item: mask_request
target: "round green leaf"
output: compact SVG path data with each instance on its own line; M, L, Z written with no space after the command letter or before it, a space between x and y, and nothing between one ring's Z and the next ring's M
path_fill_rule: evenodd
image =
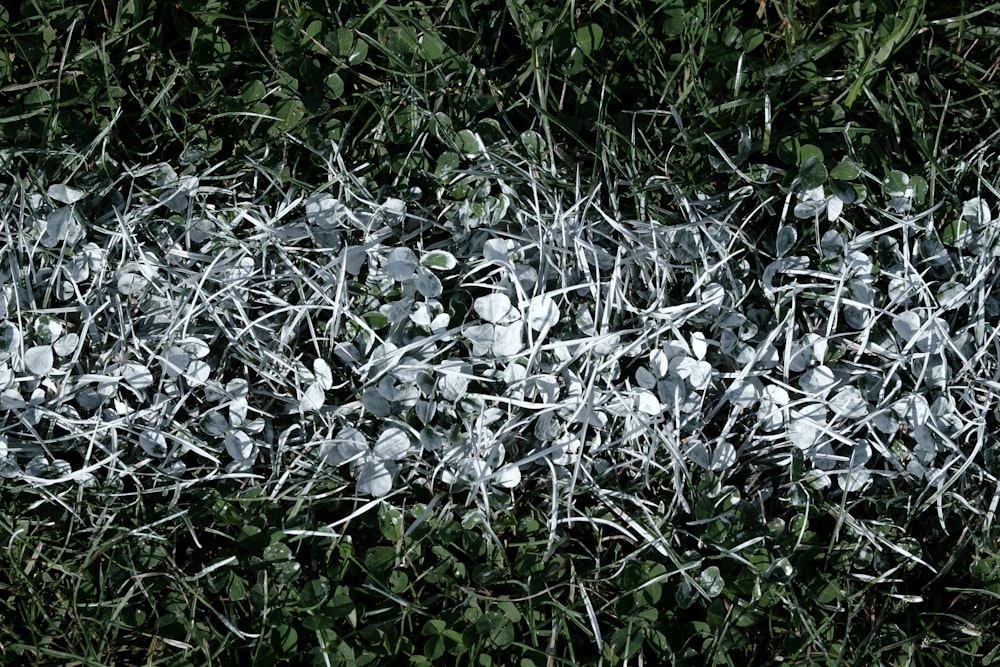
M447 45L435 32L427 31L422 36L420 40L420 53L422 57L431 62L435 62L442 59L447 50Z
M452 151L444 151L438 158L435 167L435 175L441 178L448 176L449 172L453 172L459 168L461 161L460 155Z
M854 162L845 157L830 172L830 176L835 179L846 181L855 180L860 174L860 170Z
M287 19L276 22L272 30L272 45L275 51L280 54L291 53L299 48L296 37L296 31L293 21Z
M281 120L275 127L281 130L287 130L293 128L302 120L305 115L305 108L301 100L295 99L290 99L282 102L275 108L275 115Z
M396 549L391 546L377 546L369 549L365 554L364 559L364 563L367 568L374 572L383 572L395 566L396 562Z
M581 51L586 55L589 56L603 45L604 40L603 29L599 24L591 23L577 29L576 34L576 42Z
M292 551L285 543L280 541L269 545L263 550L262 555L263 560L272 563L285 562L292 559Z
M812 160L823 163L824 159L824 154L820 148L812 144L803 144L799 147L797 157L799 166L803 166Z
M262 81L255 79L246 83L241 90L241 97L244 102L249 103L259 102L266 94L266 87Z
M340 98L344 92L344 82L338 73L332 73L325 78L326 96L335 100Z
M298 638L297 630L294 627L286 625L281 625L273 631L272 639L274 643L274 648L278 655L285 656L295 655Z
M520 142L529 153L536 158L542 156L546 146L544 138L537 132L533 130L528 130L520 134Z
M469 158L475 157L484 151L484 147L482 141L476 133L468 129L463 129L457 133L456 137L457 147L459 151Z
M827 170L821 159L811 155L801 165L799 172L800 186L800 190L810 190L822 186L826 182L828 175Z

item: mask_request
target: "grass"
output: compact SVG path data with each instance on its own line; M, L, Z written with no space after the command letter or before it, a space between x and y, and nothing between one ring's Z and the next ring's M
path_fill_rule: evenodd
M0 112L3 320L0 326L0 536L0 651L9 665L384 664L992 664L997 658L996 318L997 189L990 175L996 49L991 5L760 3L471 4L235 3L26 3L0 13L0 86L8 102Z

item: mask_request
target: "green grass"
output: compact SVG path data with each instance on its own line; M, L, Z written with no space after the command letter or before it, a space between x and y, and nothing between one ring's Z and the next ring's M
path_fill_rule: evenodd
M998 194L992 172L998 7L984 3L655 2L589 3L460 2L413 4L213 2L27 3L0 12L0 306L0 653L7 665L449 664L988 665L1000 659L996 377Z

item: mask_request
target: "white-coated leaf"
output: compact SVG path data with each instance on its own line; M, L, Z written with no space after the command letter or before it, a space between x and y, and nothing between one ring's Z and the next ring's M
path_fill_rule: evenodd
M449 361L441 364L436 370L438 376L437 381L437 387L440 394L443 399L450 402L456 402L464 396L468 386L472 369L471 365L455 361Z
M558 322L560 315L558 307L553 299L547 295L543 295L534 296L529 302L527 313L527 321L530 327L535 331L541 331L554 325Z
M347 273L351 275L358 275L368 258L367 250L362 246L349 246L343 249L341 256Z
M520 322L505 326L499 325L495 325L493 349L494 355L501 358L513 356L520 352L523 348L523 328Z
M947 387L950 376L950 368L946 359L943 354L933 354L927 353L926 364L921 363L925 360L915 360L915 364L922 367L925 382L929 388L937 390L943 390Z
M459 464L458 469L459 475L463 481L472 484L481 484L485 478L491 475L492 471L488 464L484 461L478 458L473 458Z
M520 286L523 293L529 293L533 291L538 279L537 270L532 266L525 264L515 264L514 267L513 277Z
M56 340L53 344L53 350L57 356L63 357L73 353L79 344L79 335L75 333L69 333Z
M781 224L778 228L776 242L776 253L778 257L782 257L792 250L797 242L798 236L796 229L790 225Z
M819 442L811 448L805 452L806 457L815 466L820 469L828 471L839 470L844 466L844 458L836 453L829 439Z
M426 298L431 299L435 299L441 295L443 291L443 287L441 281L428 269L423 266L416 267L416 270L413 285L420 294Z
M515 488L520 485L522 479L522 475L519 467L515 464L507 464L494 471L493 476L494 483L504 488L511 489Z
M406 216L406 202L401 199L394 197L388 197L380 207L379 211L390 225L402 223Z
M539 374L531 378L528 383L531 391L530 395L541 399L545 404L552 405L556 403L559 399L560 387L558 379L554 375L548 374Z
M414 306L414 310L409 314L409 318L413 323L423 327L429 328L432 322L432 313L427 303L419 303Z
M26 476L49 479L54 479L62 477L67 477L72 474L72 466L66 461L62 459L54 459L50 462L44 455L39 455L32 458L27 464L24 471Z
M839 218L843 210L844 202L840 197L836 196L828 197L827 204L827 217L828 221L833 222Z
M322 358L316 358L313 363L313 370L316 383L324 390L330 390L333 385L333 371L329 364Z
M62 322L56 319L46 315L42 315L36 321L34 326L35 340L42 343L49 344L53 342L60 337L64 328Z
M122 295L129 296L137 295L141 292L148 286L149 282L145 277L138 273L124 272L118 276L117 286L118 290Z
M790 371L799 372L804 370L810 365L823 362L827 351L828 345L826 339L818 334L808 333L799 340L793 343L791 347L791 353L788 359L788 367Z
M491 353L497 357L503 357L512 356L520 352L523 347L521 322L506 326L489 324L477 325L466 327L462 333L473 342L473 356L484 356Z
M911 394L905 398L895 401L891 406L893 411L899 418L907 420L912 428L926 424L930 416L930 410L928 402L922 395L916 394Z
M430 328L432 333L439 333L446 330L450 323L450 315L447 313L441 313L433 317L435 318L431 321Z
M146 429L139 434L139 446L149 455L158 458L162 458L166 456L168 451L166 440L162 432L157 430Z
M635 372L635 379L637 384L644 389L652 389L657 386L657 378L644 367L638 367Z
M473 307L477 314L485 321L491 323L497 323L506 318L512 309L512 304L510 298L505 294L501 292L495 292L491 294L477 298L474 302Z
M711 456L708 448L706 444L699 440L695 440L688 443L684 451L685 455L689 458L696 464L705 469L710 469L711 465Z
M51 345L41 345L28 348L24 353L23 363L26 370L32 374L40 376L46 375L52 370L54 359L53 349Z
M751 378L741 379L737 378L732 382L726 395L730 402L742 408L751 408L760 398L763 388L759 379L752 377Z
M83 238L84 230L72 208L67 206L57 209L48 215L44 223L44 232L41 238L42 245L51 248L64 242L71 245L75 244Z
M713 368L708 362L695 359L691 357L684 357L676 366L675 372L678 377L688 380L692 387L697 390L705 389L711 383Z
M831 398L829 404L834 413L842 418L851 419L860 419L867 415L868 409L867 403L859 390L853 386L847 386L837 391L835 395Z
M184 374L191 360L190 357L184 349L176 345L172 345L165 350L161 358L161 364L165 374L169 377L176 377Z
M223 414L217 411L212 411L204 416L200 422L201 428L208 434L216 437L225 435L230 430L230 424Z
M22 339L20 329L12 322L8 321L0 322L0 362L8 361L18 355Z
M920 330L921 324L921 319L918 312L911 310L896 315L893 319L893 328L908 342L914 338Z
M715 447L713 452L710 467L713 471L719 471L731 468L736 463L736 451L733 445L727 441L723 441Z
M656 397L651 391L644 389L637 389L634 393L635 409L641 413L651 415L657 415L662 411L662 407Z
M793 445L802 450L807 450L815 446L821 439L825 425L809 417L803 415L799 412L793 410L790 415L790 422L788 426L788 435Z
M305 203L306 217L309 223L326 228L342 226L343 222L349 217L349 211L339 200L327 193L318 193L307 198Z
M211 374L211 367L207 362L200 360L195 360L189 364L185 372L184 376L191 386L201 386L207 381Z
M236 461L242 463L252 463L256 456L257 447L250 435L242 431L236 430L231 430L226 435L224 439L225 448L230 456Z
M396 427L389 427L382 432L373 449L373 454L377 460L397 460L405 457L410 450L412 444L409 436L403 429Z
M837 382L833 372L830 368L824 365L820 365L806 371L800 378L799 383L800 387L808 394L815 396L824 396L831 391Z
M890 411L882 410L871 415L871 423L877 430L887 435L894 435L899 429L899 423L893 414Z
M102 382L95 384L88 384L79 388L74 398L80 407L93 410L104 404L115 392L117 387L115 382Z
M961 217L964 222L974 231L978 231L988 224L991 220L991 214L990 209L986 201L979 197L975 197L966 201L963 205Z
M758 417L764 429L775 430L779 428L785 423L786 415L786 408L790 399L788 393L784 388L777 385L767 385L764 389L760 407L758 411Z
M81 190L73 188L63 183L50 185L47 192L53 200L66 204L72 204L80 200L85 196L85 192Z
M486 260L508 261L509 257L509 253L515 249L516 246L513 240L494 238L487 240L484 244L483 255Z
M838 485L844 491L849 493L859 491L865 488L871 482L872 476L871 471L864 467L852 467L845 473L838 475L837 479Z
M417 258L415 254L411 249L403 247L404 248L393 248L388 255L385 267L385 273L397 281L402 282L409 280L413 276L418 264Z
M183 339L178 344L184 351L190 359L203 359L209 355L210 351L209 345L203 339L191 336Z
M325 393L321 385L317 381L309 384L305 390L300 392L299 399L299 405L301 410L305 412L316 411L320 410L325 405Z
M126 363L121 370L121 378L134 389L141 390L146 388L153 384L153 376L147 367L137 363Z
M707 341L704 333L697 331L691 334L691 341L690 343L691 351L694 357L699 360L704 360L707 353L708 347Z
M320 448L320 456L328 465L337 466L354 461L369 453L369 449L366 437L359 431L352 427L344 427L336 435L332 441L323 443Z
M24 398L17 389L9 388L0 393L0 408L7 410L19 410L24 408L28 405Z
M477 325L468 326L463 329L463 333L473 344L472 355L476 357L484 357L492 351L495 334L494 326L490 324Z
M727 294L724 286L718 283L713 282L707 284L699 291L700 301L707 305L721 306L724 302Z
M361 464L357 471L357 488L360 493L368 494L376 498L386 496L392 490L392 475L382 461L368 459Z
M810 200L802 201L796 204L793 210L795 217L801 219L810 219L819 215L826 207L827 203L825 199L820 200Z
M403 321L409 317L412 311L413 303L413 296L406 296L398 300L381 305L379 310L388 320L392 324L397 324Z
M243 426L246 422L249 409L249 403L245 397L239 397L231 400L228 407L229 415L229 422L232 426L237 427Z
M852 447L849 465L852 467L863 466L870 460L872 453L871 447L866 440L860 440Z

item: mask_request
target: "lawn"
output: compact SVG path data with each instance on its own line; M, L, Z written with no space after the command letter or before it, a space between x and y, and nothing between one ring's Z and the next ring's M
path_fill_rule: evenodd
M1000 195L994 173L1000 4L878 0L872 3L691 1L340 3L319 0L79 2L30 0L0 11L0 533L0 661L12 665L863 665L986 665L1000 662L1000 484L998 478Z

